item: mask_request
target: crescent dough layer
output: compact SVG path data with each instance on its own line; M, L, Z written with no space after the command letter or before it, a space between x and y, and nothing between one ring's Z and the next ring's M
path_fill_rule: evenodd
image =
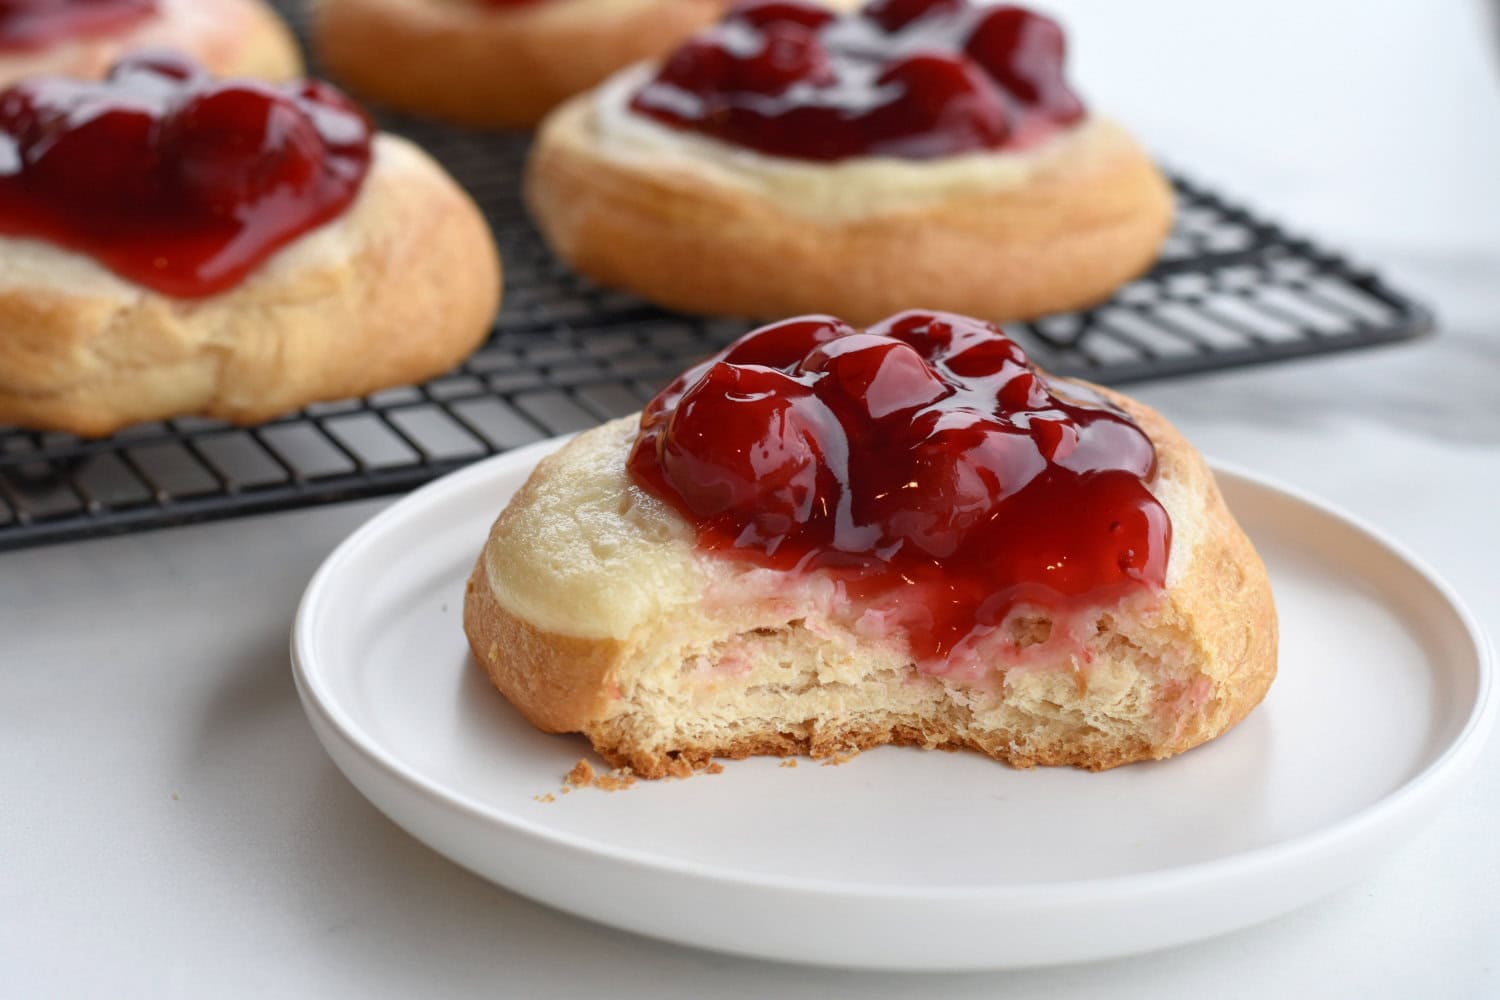
M1166 589L1159 597L1090 610L1083 626L1031 617L1024 625L1031 651L1002 655L1003 681L977 683L920 673L901 638L852 627L820 575L789 576L698 552L691 529L675 512L628 480L624 463L638 426L630 417L586 433L543 462L498 518L469 581L463 621L473 652L501 693L537 727L550 732L583 732L610 762L649 777L685 773L715 757L804 753L822 756L889 743L976 750L1016 766L1071 765L1099 769L1185 751L1227 730L1260 702L1276 673L1277 620L1264 566L1227 508L1204 461L1161 416L1139 403L1105 392L1148 432L1158 449L1159 473L1151 488L1167 509L1174 527ZM1067 625L1080 644L1044 640Z
M284 80L300 75L303 67L297 45L286 25L263 0L158 0L157 15L120 34L65 40L40 50L0 54L0 88L28 75L49 74L86 78L100 78L117 59L128 51L151 48L171 49L191 56L215 76Z
M370 99L395 109L482 127L525 127L535 124L553 107L625 66L658 55L718 18L725 8L725 0L551 0L497 11L459 0L316 0L312 33L319 58L333 76Z
M120 278L88 257L36 240L0 237L0 423L100 436L135 422L187 415L212 416L243 424L257 423L317 400L347 397L440 374L471 352L486 337L500 298L500 264L493 240L476 205L434 161L407 141L385 134L376 137L371 170L346 214L279 250L235 289L201 300L174 299Z

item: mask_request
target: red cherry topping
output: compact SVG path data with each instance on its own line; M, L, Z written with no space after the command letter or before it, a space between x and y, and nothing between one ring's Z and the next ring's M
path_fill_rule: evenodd
M157 7L156 0L0 0L0 50L36 50L66 39L107 35L125 31L155 14Z
M706 518L731 517L737 542L774 551L797 523L810 517L818 491L817 476L821 464L817 446L823 436L815 424L823 415L810 391L775 368L715 363L682 397L671 419L678 429L664 440L660 458L664 472L682 485L684 501ZM718 442L727 435L738 447L726 454Z
M296 196L314 186L321 173L323 141L310 116L299 107L294 97L270 86L248 83L222 85L207 89L187 100L175 113L163 153L176 164L175 176L185 194L216 214L230 215L241 205L253 205L279 190Z
M1009 108L996 95L994 86L981 71L963 59L940 53L918 52L890 66L876 79L877 86L900 86L903 98L887 107L889 120L902 122L899 129L905 140L888 144L882 152L919 158L944 155L928 148L944 149L955 142L964 148L992 148L1001 145L1011 130Z
M751 0L733 8L724 21L681 46L631 99L631 109L674 128L691 130L772 155L824 161L871 155L926 159L973 151L1027 147L1082 119L1085 110L1064 82L1064 37L1055 22L1015 7L989 8L967 0L874 0L859 14L839 16L825 8L793 0Z
M681 376L647 406L628 466L633 479L696 524L700 545L721 555L791 571L819 570L837 577L850 599L867 607L894 607L917 658L936 673L951 651L986 635L1018 607L1056 612L1105 604L1164 585L1171 525L1146 484L1155 474L1155 450L1143 431L1091 389L1037 373L1018 346L993 325L948 313L902 313L860 333L829 317L805 317L763 327Z
M811 315L785 321L763 328L756 337L742 337L723 352L722 360L739 365L784 366L788 357L799 358L812 352L821 345L856 332L853 327L832 316Z
M1025 104L1042 108L1054 117L1064 120L1080 118L1084 109L1068 87L1062 73L1066 50L1064 33L1056 22L1019 7L1007 6L987 10L973 29L965 45L965 51L1012 94Z
M726 48L707 38L695 38L685 43L668 57L658 75L658 81L674 90L677 95L708 96L730 84L733 72L734 58Z
M869 420L877 420L930 405L952 392L913 347L898 340L865 333L854 333L819 345L807 354L799 364L804 373L822 373L825 377L821 382L824 395L835 395L841 407L868 415Z
M952 14L965 8L966 0L873 0L864 6L861 15L879 25L887 32L899 31L916 21L935 15Z
M835 20L836 15L827 8L814 3L795 0L744 0L732 8L728 19L763 29L776 23L793 23L809 29L820 29Z
M185 298L209 296L234 286L281 246L342 214L358 192L370 161L371 124L361 111L330 85L308 81L281 86L245 81L214 81L185 58L146 52L121 59L102 83L43 77L27 79L0 94L0 235L41 239L90 255L122 276L169 295Z
M762 45L753 56L736 61L735 85L750 92L768 95L779 95L798 82L822 83L832 80L828 55L815 32L795 22L784 21L767 25L761 32Z

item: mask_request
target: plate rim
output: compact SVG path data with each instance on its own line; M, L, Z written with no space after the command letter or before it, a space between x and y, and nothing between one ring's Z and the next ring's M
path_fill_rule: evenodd
M1436 591L1461 625L1475 660L1476 690L1466 718L1453 738L1419 771L1383 797L1321 828L1223 857L1130 874L1030 883L926 886L844 881L733 869L716 864L645 851L546 826L511 812L503 812L432 780L385 749L337 706L306 661L312 626L339 567L388 526L446 494L459 494L474 480L484 480L516 466L527 470L576 435L568 434L532 443L477 462L425 485L373 515L338 544L323 560L299 599L290 638L292 671L305 711L316 714L329 731L389 777L433 803L546 846L663 875L709 880L720 884L829 898L929 903L949 901L1011 905L1060 904L1084 900L1127 900L1191 884L1198 886L1241 879L1379 832L1461 777L1475 763L1500 707L1500 685L1496 684L1493 647L1486 631L1451 585L1403 543L1359 516L1297 487L1230 462L1208 460L1215 477L1228 476L1291 499L1343 523L1398 560Z

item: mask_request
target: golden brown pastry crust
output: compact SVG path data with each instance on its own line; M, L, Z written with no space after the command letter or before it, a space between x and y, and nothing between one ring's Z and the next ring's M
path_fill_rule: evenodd
M125 32L89 38L66 40L39 50L0 54L0 88L24 77L41 73L92 79L102 77L119 57L130 51L145 48L171 49L192 57L214 76L285 80L302 74L302 58L290 30L264 0L159 0L158 14Z
M529 722L546 733L582 732L591 721L604 716L607 706L609 677L626 656L625 644L613 639L584 639L545 631L510 613L497 601L480 560L467 584L463 623L473 651L495 685Z
M474 655L500 692L534 725L547 732L583 732L607 761L649 778L685 774L717 757L806 754L824 758L885 744L914 745L934 749L972 749L1014 766L1065 765L1101 770L1140 760L1160 759L1204 743L1239 723L1263 698L1276 674L1278 627L1268 576L1257 552L1224 503L1214 478L1199 454L1164 417L1137 401L1100 389L1140 425L1156 444L1159 475L1182 482L1195 498L1195 545L1186 569L1167 590L1150 627L1173 634L1209 682L1208 695L1180 720L1171 738L1153 743L1144 739L1038 744L1013 731L993 731L974 736L944 729L941 720L925 719L920 727L898 721L885 725L824 720L799 731L755 732L705 745L682 744L665 753L630 740L611 721L610 702L620 694L618 681L640 653L629 640L569 636L537 627L501 604L492 589L485 553L481 553L467 586L463 623ZM567 465L567 447L542 462L495 523L486 548L506 533L508 520L532 501L539 485Z
M398 110L480 127L529 128L560 102L592 86L620 68L666 51L722 14L727 0L643 0L639 2L594 4L594 0L556 0L492 11L473 3L426 0L314 0L313 39L320 60L334 77L371 100ZM575 11L556 9L564 5L578 7Z
M911 307L948 310L1004 322L1096 304L1151 265L1171 226L1172 198L1168 185L1139 147L1121 130L1109 126L1104 140L1081 145L1079 154L1056 157L1021 186L958 192L939 203L880 209L852 219L816 219L796 214L756 192L721 184L702 173L611 157L601 145L589 94L560 107L540 131L526 175L526 198L539 227L554 251L578 271L603 284L628 289L655 303L681 311L766 318L803 313L832 313L860 325Z
M0 286L0 423L97 436L136 422L188 415L217 417L240 424L258 423L313 401L354 396L436 375L459 361L485 338L500 300L500 264L495 244L476 205L436 163L406 141L382 135L363 189L344 216L282 248L235 289L201 300L174 299L118 279L87 258L28 240L0 240L0 268L8 256L51 275L66 267L70 278L42 287Z

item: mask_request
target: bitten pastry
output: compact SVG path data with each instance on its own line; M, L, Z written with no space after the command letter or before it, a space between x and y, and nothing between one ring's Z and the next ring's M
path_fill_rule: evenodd
M561 101L592 86L620 68L660 54L712 21L726 8L727 0L314 0L313 40L319 56L332 75L364 96L394 109L481 127L530 127Z
M469 580L463 620L473 653L503 695L540 730L584 733L607 760L647 777L684 774L716 757L804 753L826 756L889 743L977 751L1017 766L1068 765L1097 769L1179 753L1225 732L1261 701L1276 672L1277 622L1266 572L1199 455L1158 413L1108 390L1044 374L996 326L952 314L907 311L860 332L827 316L802 317L758 329L674 381L641 414L585 433L543 461L497 520Z
M0 4L0 88L32 75L57 75L91 79L101 78L124 53L149 49L168 50L187 54L212 75L283 80L299 75L302 61L291 33L264 0L25 0Z
M1172 199L1167 183L1132 139L1109 120L1088 114L1063 78L1063 33L1053 21L1016 7L988 7L962 0L875 0L856 14L841 17L795 0L758 0L738 7L720 24L683 45L659 65L638 66L564 105L543 124L528 167L525 193L539 228L558 255L588 277L683 311L764 317L825 310L865 323L917 301L997 320L1020 319L1095 304L1150 266L1170 228Z
M484 339L499 301L499 257L482 216L467 195L426 155L405 140L373 132L369 120L338 91L314 80L281 85L215 80L177 56L135 55L120 62L103 83L35 77L0 94L0 416L0 423L102 436L133 422L191 414L253 424L316 400L348 397L438 374L460 360Z

